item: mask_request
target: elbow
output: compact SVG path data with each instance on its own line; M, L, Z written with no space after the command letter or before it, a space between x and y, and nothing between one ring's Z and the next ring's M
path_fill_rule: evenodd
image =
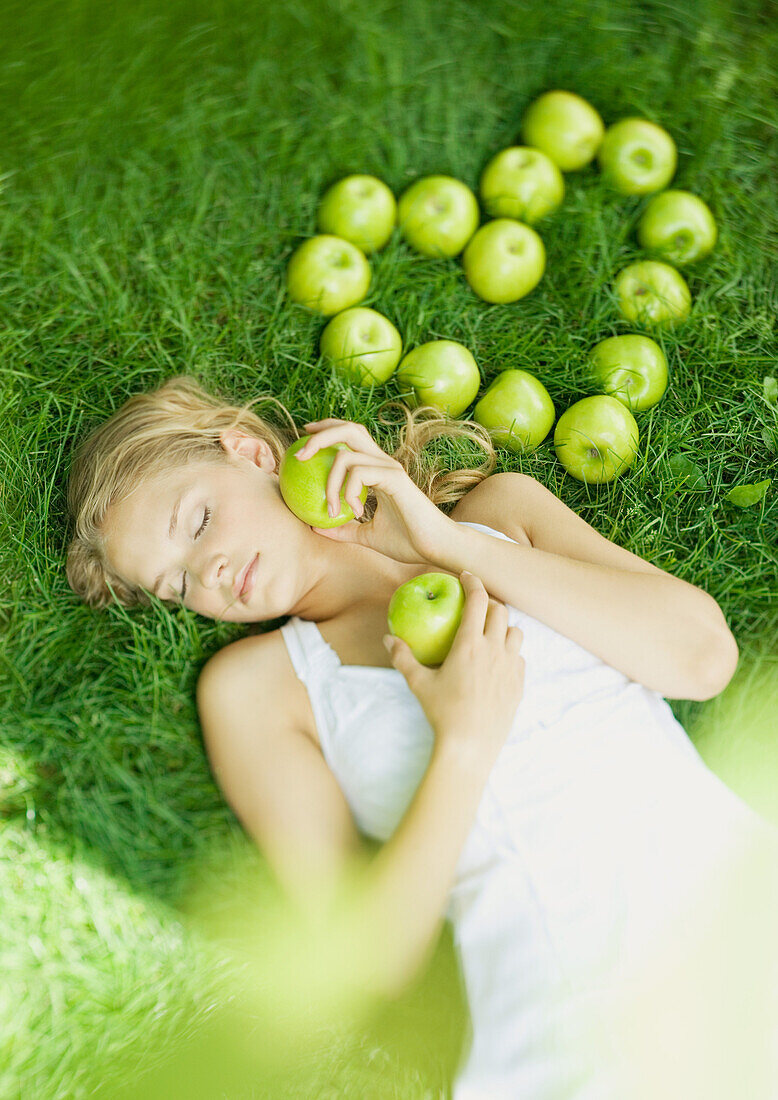
M703 701L711 700L724 691L734 676L739 662L739 649L732 633L725 626L724 631L720 630L706 643L697 662L698 680L703 690L693 697Z

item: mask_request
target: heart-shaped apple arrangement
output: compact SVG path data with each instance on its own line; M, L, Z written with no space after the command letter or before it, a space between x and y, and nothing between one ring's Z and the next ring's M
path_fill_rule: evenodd
M386 184L372 175L350 175L327 187L316 218L320 234L302 243L289 260L286 285L292 300L331 319L320 337L320 352L344 384L372 387L396 380L409 407L429 403L450 418L461 418L475 401L472 419L486 429L497 447L528 455L546 439L554 423L556 404L533 369L499 368L478 398L483 372L470 350L458 341L437 336L408 349L396 324L362 302L372 285L367 257L400 236L416 251L439 262L459 257L465 280L480 300L513 308L542 281L546 264L545 245L533 225L557 213L566 193L563 174L598 166L615 194L651 196L636 225L637 244L652 257L628 264L615 275L612 298L622 321L653 331L685 322L693 302L687 282L671 263L686 266L708 256L717 241L717 225L707 204L686 190L669 189L678 161L674 137L654 120L630 116L606 125L595 107L577 94L555 89L539 96L524 112L520 138L492 156L480 174L478 194L488 219L481 227L477 194L466 183L441 173L416 179L396 199ZM589 380L599 393L562 410L554 436L555 456L571 476L594 484L612 480L632 465L639 436L633 414L655 406L668 387L668 365L663 348L646 334L605 332L589 355ZM295 464L292 446L280 471L282 493L294 512L313 525L330 528L354 517L347 503L336 518L327 516L324 488L333 448L320 451L310 463Z

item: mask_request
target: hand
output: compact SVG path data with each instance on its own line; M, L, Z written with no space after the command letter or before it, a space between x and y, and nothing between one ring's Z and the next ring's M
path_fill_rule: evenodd
M413 564L433 562L457 526L416 486L400 463L382 451L363 424L331 418L302 425L311 438L295 456L303 462L318 450L342 441L351 449L338 451L327 480L326 497L339 511L341 490L345 480L345 498L357 517L362 516L361 490L366 485L374 490L377 504L372 519L363 523L356 519L335 528L310 528L315 532L327 538L366 546L398 561Z
M408 645L400 638L387 635L392 663L405 677L411 690L419 700L435 734L437 747L444 743L453 745L477 766L492 764L508 736L519 704L523 696L525 663L519 652L524 633L517 627L508 627L508 612L505 604L490 598L480 578L468 573L461 573L466 600L460 624L449 652L438 669L426 666L417 661Z

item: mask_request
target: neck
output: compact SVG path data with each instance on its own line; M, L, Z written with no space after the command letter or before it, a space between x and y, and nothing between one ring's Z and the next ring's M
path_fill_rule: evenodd
M304 619L322 623L358 608L364 610L387 605L394 591L399 585L420 574L438 568L432 563L411 564L397 561L370 548L351 543L328 540L328 550L322 571L314 584L290 613Z

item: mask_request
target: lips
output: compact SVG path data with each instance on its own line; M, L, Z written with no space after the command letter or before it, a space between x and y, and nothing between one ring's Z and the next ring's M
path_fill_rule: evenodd
M255 569L254 568L257 558L256 554L244 568L237 577L234 587L234 595L239 598L247 594L253 586Z

